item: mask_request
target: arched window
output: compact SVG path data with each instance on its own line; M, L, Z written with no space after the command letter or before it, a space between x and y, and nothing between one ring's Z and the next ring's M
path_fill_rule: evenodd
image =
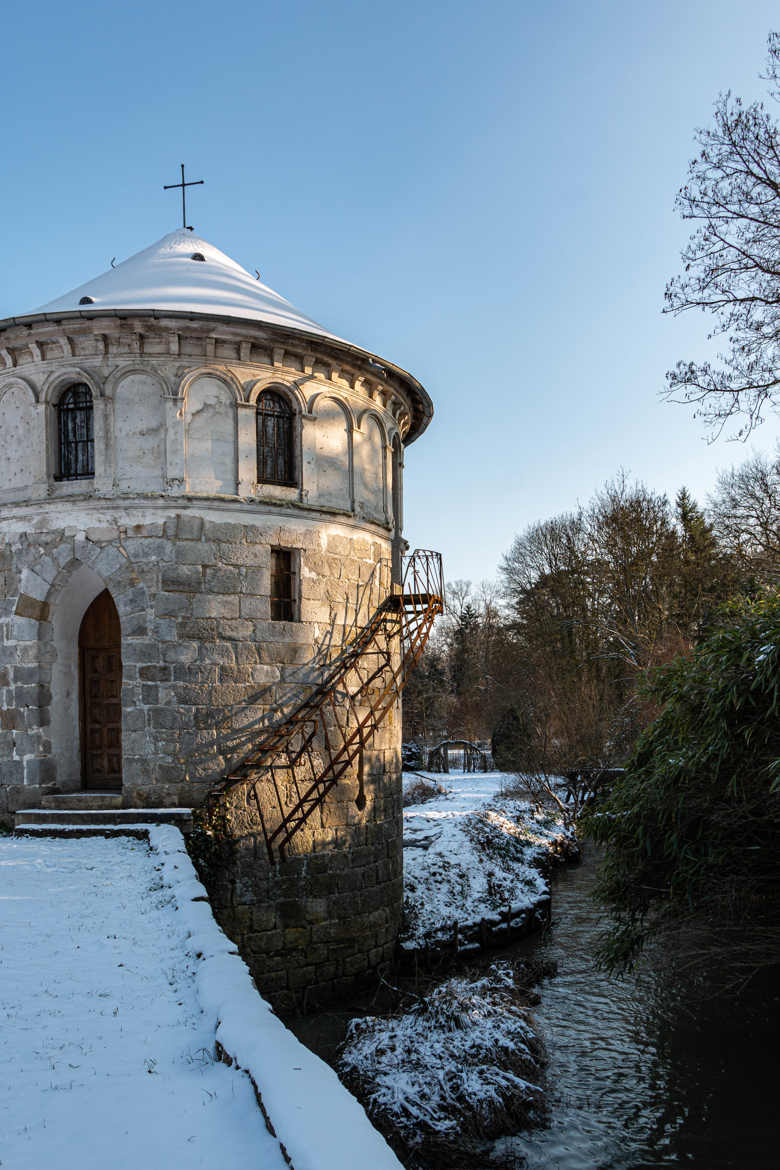
M81 383L71 386L63 393L57 405L58 433L58 479L67 480L94 477L93 399L88 385Z
M257 402L257 482L282 485L292 485L296 483L294 448L294 413L288 401L281 395L268 389L260 395Z

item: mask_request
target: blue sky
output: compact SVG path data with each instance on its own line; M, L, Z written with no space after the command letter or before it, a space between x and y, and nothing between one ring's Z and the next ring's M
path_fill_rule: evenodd
M707 442L688 409L659 401L665 370L679 358L705 354L706 319L661 317L663 291L687 234L672 205L693 149L693 127L708 124L717 92L729 88L749 99L762 95L766 34L777 21L776 5L757 0L660 3L393 3L209 3L43 3L5 12L0 90L5 129L0 200L4 245L0 317L28 311L90 278L179 225L178 193L161 191L185 161L189 177L207 180L191 194L189 222L323 325L411 370L430 391L437 410L432 426L406 454L406 531L411 543L443 551L449 578L491 579L514 534L530 523L577 505L622 467L655 489L673 494L683 482L702 500L720 469L773 445L780 432L776 415L747 446Z

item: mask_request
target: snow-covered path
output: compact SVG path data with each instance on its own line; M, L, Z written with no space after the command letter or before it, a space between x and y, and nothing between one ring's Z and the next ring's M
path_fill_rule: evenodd
M214 1023L201 1012L183 924L169 887L162 883L146 842L126 838L98 839L0 839L0 1165L3 1170L110 1170L168 1170L172 1167L285 1170L279 1146L267 1131L248 1077L214 1060Z

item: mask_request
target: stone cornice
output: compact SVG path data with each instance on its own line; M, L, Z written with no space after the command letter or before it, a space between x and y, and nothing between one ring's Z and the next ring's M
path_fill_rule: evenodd
M401 368L347 342L317 336L300 330L234 318L153 310L93 310L10 318L0 321L0 349L7 369L89 359L107 360L140 357L145 361L177 357L191 362L268 368L279 373L308 376L343 387L391 412L407 444L418 438L434 414L431 400L419 382Z
M306 503L293 499L286 501L256 498L248 499L233 497L220 499L192 494L182 495L148 495L129 493L110 497L97 494L72 495L67 497L69 512L64 518L62 511L63 498L49 498L0 504L0 534L6 536L6 525L11 532L20 524L26 528L31 517L40 518L52 513L72 526L72 516L80 510L94 512L98 515L117 513L128 516L128 522L136 523L141 514L190 512L199 515L219 514L238 523L260 523L265 518L311 523L319 528L325 516L335 526L359 530L374 539L390 541L390 527L343 509Z

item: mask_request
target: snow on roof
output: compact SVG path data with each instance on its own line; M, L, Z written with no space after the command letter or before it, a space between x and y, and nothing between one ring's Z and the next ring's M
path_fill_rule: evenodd
M99 276L35 310L0 321L0 330L7 326L32 323L36 318L73 314L129 312L160 314L181 313L259 322L300 331L338 343L362 354L382 378L390 369L401 378L412 398L413 418L405 442L410 443L424 431L434 412L430 397L417 380L405 370L326 330L212 244L186 229L178 229Z
M234 317L294 328L324 337L340 340L302 313L283 297L251 275L233 259L205 240L185 229L178 229L90 281L24 316L84 310L158 310Z

